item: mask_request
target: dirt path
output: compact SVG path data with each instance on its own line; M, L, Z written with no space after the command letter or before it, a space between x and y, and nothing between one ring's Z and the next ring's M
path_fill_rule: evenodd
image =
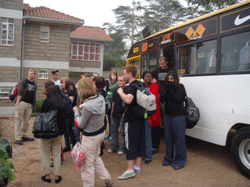
M218 146L201 141L188 138L187 144L188 158L187 163L183 169L176 171L171 166L162 167L161 163L164 156L164 145L162 140L160 148L160 153L153 155L153 161L149 164L141 164L142 173L137 175L132 179L120 181L116 178L126 169L126 162L125 155L111 154L106 152L110 146L110 142L105 141L106 147L103 159L106 167L110 173L114 182L114 186L123 187L152 187L156 186L159 187L174 186L181 187L186 186L190 187L211 186L236 186L243 187L250 186L250 180L244 177L238 170L226 148ZM65 160L62 166L62 173L63 181L57 185L53 182L50 185L41 181L42 170L40 144L40 140L37 139L33 142L25 142L23 146L13 145L13 163L15 167L14 173L16 180L10 182L8 186L11 187L42 187L47 186L78 187L82 186L82 180L79 174L75 170L68 151L65 155ZM10 118L8 119L0 119L0 133L14 143L14 118ZM101 181L96 175L96 187L100 187L105 186L103 181ZM33 117L30 122L31 127L34 119ZM30 136L32 136L31 129L29 127Z

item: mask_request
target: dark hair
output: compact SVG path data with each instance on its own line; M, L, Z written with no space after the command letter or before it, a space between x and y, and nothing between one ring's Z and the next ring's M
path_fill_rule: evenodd
M46 81L44 84L44 88L43 93L45 96L47 92L47 90L50 86L55 85L53 81L52 80L48 80L50 81Z
M142 75L142 78L143 80L147 73L148 74L152 75L153 78L153 74L151 70L145 70Z
M133 78L136 78L137 70L136 66L130 65L128 66L126 66L122 69L126 70L127 73L131 73Z
M56 109L64 109L66 105L65 100L64 102L63 96L59 87L60 86L54 85L52 85L48 87L47 92L47 97L50 103L51 103L53 108Z
M95 82L97 89L103 89L106 85L106 83L104 77L96 77L92 80L94 81L95 81Z
M168 73L165 78L164 82L167 82L168 80L168 78L171 74L174 79L174 84L176 88L179 84L179 77L176 71L172 71L168 72Z
M74 91L77 91L77 89L74 83L75 82L70 81L70 86L72 86Z
M53 70L52 73L53 75L58 72L60 71L58 70Z
M158 72L156 70L152 70L152 77L156 79L158 82Z

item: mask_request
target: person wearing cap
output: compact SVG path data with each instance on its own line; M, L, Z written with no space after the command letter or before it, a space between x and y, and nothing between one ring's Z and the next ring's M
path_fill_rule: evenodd
M55 84L56 85L60 87L61 90L61 84L59 78L59 70L54 70L52 71L53 79L52 80Z

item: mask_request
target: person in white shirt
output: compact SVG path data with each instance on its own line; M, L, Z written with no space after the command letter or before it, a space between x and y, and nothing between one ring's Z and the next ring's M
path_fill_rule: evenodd
M61 84L59 78L59 70L54 70L52 71L53 79L52 80L55 84L56 85L60 87L61 90Z

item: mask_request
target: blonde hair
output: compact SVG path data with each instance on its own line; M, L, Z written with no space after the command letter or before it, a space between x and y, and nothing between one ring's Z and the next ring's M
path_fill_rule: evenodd
M83 77L79 80L78 84L77 89L80 100L81 101L88 98L92 96L95 96L96 95L96 91L93 86L92 79L90 78Z
M36 74L36 71L33 69L29 69L28 72L34 72L32 73Z
M63 77L62 79L61 77L61 82L64 82L65 84L65 89L62 89L62 91L68 93L70 86L71 83L69 78L67 77Z

